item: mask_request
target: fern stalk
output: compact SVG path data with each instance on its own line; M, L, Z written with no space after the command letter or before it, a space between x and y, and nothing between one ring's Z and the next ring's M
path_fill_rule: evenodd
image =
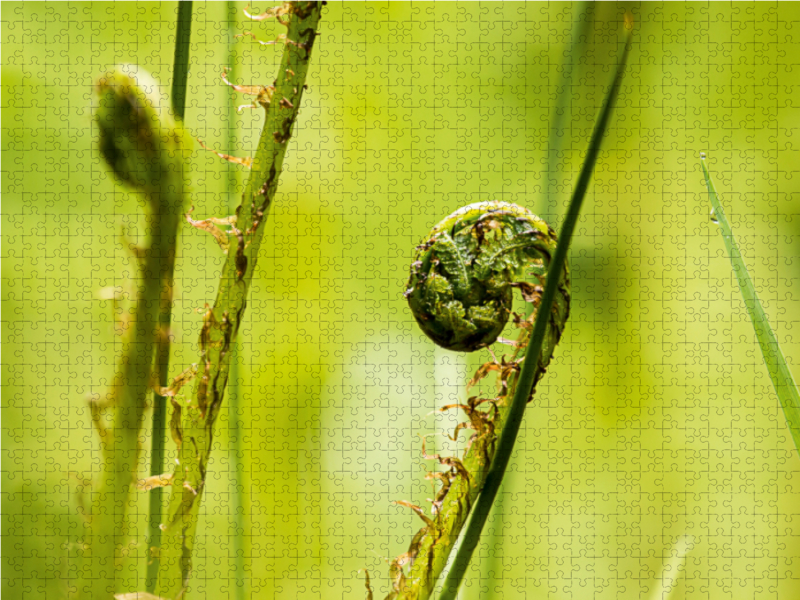
M480 368L468 385L468 390L491 372L498 372L498 393L494 398L470 397L465 405L449 406L442 409L462 408L470 419L466 427L475 431L462 458L431 456L450 470L430 475L443 482L434 500L434 514L430 519L422 509L404 502L399 503L411 507L426 524L414 537L408 550L393 561L390 568L392 590L386 599L425 599L430 596L486 479L496 447L497 433L506 427L510 400L517 386L521 367L527 353L533 320L518 318L515 324L522 329L511 357L487 363ZM460 330L471 331L469 326L454 319L453 307L458 301L450 298L442 281L446 276L432 270L423 278L428 263L438 271L442 265L455 264L458 268L450 270L457 274L461 270L457 261L460 256L466 265L492 264L495 259L503 261L509 268L534 250L546 268L551 262L557 241L556 233L542 220L520 207L503 202L483 202L461 209L437 225L418 249L406 295L417 321L429 325L430 333L442 337L431 324L441 323L446 326L455 321ZM569 272L566 264L562 263L557 280L557 303L547 313L547 341L533 371L536 381L542 376L556 346L569 314ZM479 294L485 286L496 287L496 270L489 268L489 277L475 282L464 297L466 301ZM540 305L541 287L518 283L526 289L531 302ZM471 307L464 312L479 326L487 321L482 312ZM472 334L458 340L460 348L473 347ZM479 256L466 255L471 246L487 250ZM465 240L450 257L446 252L448 246L456 246L460 240ZM424 311L428 297L432 300L432 310ZM523 222L530 223L531 229L518 229ZM481 335L478 348L490 339ZM454 439L465 425L461 423L453 434ZM520 249L517 240L523 241L527 246ZM405 564L410 564L407 576L403 570ZM414 297L423 294L419 301Z
M322 2L289 2L271 13L288 27L282 60L269 101L265 102L266 118L249 179L240 206L236 209L237 220L232 229L236 239L231 243L214 306L206 311L199 342L201 352L198 379L190 402L173 401L172 434L179 448L171 488L170 502L162 540L158 593L162 598L182 598L188 589L192 566L192 551L214 433L214 423L220 411L229 374L232 351L245 310L247 293L252 280L269 210L275 195L286 149L302 99L311 51L315 40Z
M627 32L624 48L615 77L603 104L559 239L550 228L548 244L534 248L541 257L547 274L544 288L517 283L511 285L523 289L523 296L537 307L535 315L515 323L522 329L510 360L493 361L482 366L469 384L468 388L493 371L498 372L498 395L492 399L470 398L463 408L471 420L468 427L476 430L462 459L431 457L450 467L450 473L432 474L444 483L434 501L434 517L429 519L421 508L408 504L426 524L414 537L408 550L393 561L390 568L392 590L386 599L420 600L429 598L474 504L475 510L442 592L442 600L455 597L505 472L523 416L525 406L535 392L535 384L543 375L562 332L569 312L569 274L566 258L568 248L621 81L630 46L632 24L626 19ZM509 268L507 248L491 255L504 264L488 271L480 258L464 254L489 239L498 240L508 248L527 244L539 235L534 231L506 233L502 224L500 203L485 203L488 210L480 217L473 217L474 207L462 209L462 220L454 221L458 212L435 227L427 239L418 247L406 296L422 330L441 345L463 350L485 345L487 338L480 336L487 312L472 302L495 286L497 275ZM479 266L476 272L495 273L474 290L459 294L463 281L481 278L460 274L464 264ZM478 410L479 406L489 404L489 410ZM410 563L407 576L402 568ZM465 239L461 246L454 242Z

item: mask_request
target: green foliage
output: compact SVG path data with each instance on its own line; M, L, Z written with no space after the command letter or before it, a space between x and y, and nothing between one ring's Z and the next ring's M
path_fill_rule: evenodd
M796 203L800 179L792 176L792 100L798 96L783 60L800 46L784 27L800 17L798 4L754 4L746 12L724 3L631 5L638 22L626 84L570 249L572 315L556 354L526 411L515 453L499 493L506 501L495 545L482 538L474 556L492 557L497 567L481 578L474 559L459 594L464 599L559 595L633 600L653 597L677 540L691 534L695 541L683 567L672 569L672 598L690 597L701 587L709 600L727 600L735 588L744 596L797 597L798 536L788 535L797 503L800 462L774 407L773 392L732 279L729 258L713 251L719 239L696 233L708 217L690 197L696 146L713 147L728 166L729 198L754 216L737 236L790 366L800 347L790 328L794 313L792 261L798 254ZM479 384L465 395L463 384L489 353L447 354L421 334L402 295L414 246L432 225L461 206L494 197L531 208L558 231L608 79L620 7L597 2L571 84L563 84L564 44L575 4L386 3L328 3L307 81L309 85L264 238L239 339L240 409L248 598L364 597L358 570L366 567L385 595L384 560L406 550L417 515L389 503L402 497L429 510L432 493L417 435L427 435L428 453L462 453L470 431L450 443L455 411L428 417L433 409L495 388ZM138 60L169 90L176 3L67 3L3 2L3 347L3 598L60 598L79 576L75 483L100 470L100 458L83 397L101 394L113 380L121 348L112 315L128 316L126 301L100 299L99 290L137 280L128 242L147 245L139 195L120 189L99 159L88 88L110 64ZM228 88L214 84L227 64L225 3L197 3L186 123L208 146L245 157L256 144L265 113L258 109L227 117ZM234 572L232 426L226 415L230 387L219 416L195 545L195 597L231 598ZM206 233L182 226L176 275L171 378L197 361L198 313L213 295L225 256ZM232 215L224 164L209 152L196 154L189 176L196 219ZM284 49L239 38L236 84L272 83ZM120 565L131 586L145 582L145 546L129 545ZM148 495L139 492L128 514L127 531L145 540ZM707 58L709 49L730 39L762 40L738 48L724 70ZM272 20L236 27L268 40L286 31ZM563 85L568 97L560 127L549 119ZM512 360L507 344L492 347L499 362ZM168 438L166 463L172 466L176 447ZM236 146L226 143L231 129L240 134Z

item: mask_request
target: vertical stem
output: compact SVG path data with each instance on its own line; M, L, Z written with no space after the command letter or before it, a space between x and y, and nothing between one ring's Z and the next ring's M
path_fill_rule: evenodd
M239 354L238 343L235 339L232 344L229 389L229 424L231 440L230 459L234 471L231 480L231 494L233 502L233 518L235 530L233 538L235 589L235 600L246 600L246 591L244 533L245 528L244 509L244 466L242 460L242 432L239 411L241 405L238 358ZM231 81L235 81L237 74L235 40L237 9L234 1L227 0L228 22L229 76ZM234 149L237 143L237 130L235 126L236 112L236 95L232 91L227 108L229 120L227 148ZM227 179L229 195L229 209L232 215L238 205L237 196L237 171L235 166L228 162Z
M190 44L192 9L192 0L179 0L178 9L172 90L171 96L173 109L176 119L184 120Z
M161 291L155 364L159 385L165 388L168 384L168 377L171 339L170 334L178 219L166 234L170 237L165 241L166 253L162 258L159 271ZM192 10L192 1L179 1L178 8L175 54L172 89L172 108L177 119L182 122L185 114L185 106ZM159 568L159 553L156 549L160 547L163 488L158 486L150 491L149 504L149 524L148 547L152 550L147 567L146 588L149 593L155 590ZM150 476L158 476L164 472L166 409L167 399L154 391L153 402L151 460Z
M142 274L143 283L139 291L135 320L136 324L127 359L119 383L122 387L120 401L114 412L113 429L104 446L105 465L98 498L105 509L96 513L93 519L93 535L97 540L92 548L93 576L90 598L109 597L117 588L116 563L118 559L117 551L123 539L126 513L139 455L139 434L143 418L151 371L153 344L158 316L157 310L161 288L158 272L161 264L168 261L160 259L170 256L169 231L177 229L177 219L171 216L171 207L183 189L179 181L171 180L172 185L180 190L177 195L159 193L160 200L153 205L153 211L149 217L152 221L152 241L143 263Z
M455 600L460 585L481 535L482 530L500 486L520 428L526 404L530 395L551 312L555 299L561 274L565 264L568 249L599 152L621 82L630 46L631 32L628 28L623 53L612 85L606 97L589 143L589 148L576 185L553 259L549 267L544 291L528 349L521 371L505 425L498 440L497 449L462 542L440 595L440 600Z
M574 20L569 45L566 49L562 72L559 84L561 91L558 95L555 109L551 117L551 124L548 137L548 150L547 171L543 188L543 210L539 213L548 223L555 223L557 215L548 213L550 203L557 207L559 203L558 194L553 194L553 185L556 175L559 171L557 164L558 155L567 137L567 133L561 134L571 96L571 88L574 77L576 59L579 55L583 45L582 38L588 35L595 8L592 2L585 0L577 5L576 19Z

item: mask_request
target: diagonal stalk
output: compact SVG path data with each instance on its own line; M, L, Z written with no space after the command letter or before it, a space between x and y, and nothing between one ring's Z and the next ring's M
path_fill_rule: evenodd
M464 576L499 488L508 463L520 428L525 407L532 391L541 352L559 285L559 279L564 268L568 249L591 177L622 79L631 41L631 28L626 25L627 31L623 52L612 84L605 99L589 144L589 148L576 185L554 256L550 265L544 291L525 358L510 408L497 445L497 449L461 545L452 565L439 600L454 600Z
M275 195L286 149L301 104L309 62L322 7L322 2L289 2L270 13L288 26L281 64L267 102L265 122L242 202L236 211L237 220L231 231L235 236L221 275L219 290L213 308L207 308L199 342L200 350L199 375L192 399L188 402L172 400L173 414L170 425L178 450L167 517L163 526L158 595L167 598L183 598L187 591L192 569L192 555L198 518L214 434L214 423L220 411L230 371L231 354L246 306L246 298L252 280L269 210Z
M543 210L547 209L549 201L557 200L553 192L553 177L557 170L557 158L566 136L561 133L567 109L577 59L590 29L594 8L591 2L584 0L577 5L571 34L564 53L564 61L556 104L552 114L547 146L548 150L547 175L543 189ZM488 547L497 549L501 545L499 532L501 529L505 503L504 496L500 495L495 502L492 519L493 526L487 540ZM483 561L483 579L492 581L498 578L492 576L502 561L494 554ZM534 306L525 302L526 316L530 316ZM546 216L545 221L551 221Z

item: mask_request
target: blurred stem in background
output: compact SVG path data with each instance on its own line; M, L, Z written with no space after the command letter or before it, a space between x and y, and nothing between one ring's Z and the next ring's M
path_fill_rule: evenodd
M566 139L570 138L569 132L571 128L564 129L567 123L567 115L571 115L572 85L579 58L582 54L589 36L596 12L593 2L584 1L577 4L571 34L563 53L563 66L559 83L555 108L551 116L551 123L548 136L548 145L547 170L543 192L541 216L550 223L558 222L557 215L548 213L551 205L556 212L566 204L566 200L562 203L556 185L558 181L557 177L561 170L559 166L559 157Z
M240 412L242 404L239 362L239 343L233 340L232 344L229 391L229 433L231 441L229 456L233 471L231 478L231 495L233 503L231 510L234 529L233 541L235 588L235 600L245 600L246 594L244 528L245 528L244 507L244 467L242 449L242 425ZM237 10L235 1L228 0L227 5L228 33L228 72L230 80L236 82L237 70L237 53L235 48L237 29ZM231 90L227 107L228 119L228 134L227 147L232 150L237 148L238 142L236 123L236 93ZM234 214L238 203L238 169L228 162L227 167L227 182L230 214Z
M184 119L190 43L192 11L192 0L178 2L178 8L171 98L173 114L178 121L182 123ZM164 265L162 276L162 290L155 364L160 388L166 388L168 383L171 336L171 320L174 284L174 250L173 259ZM150 490L149 505L148 559L146 586L148 592L154 591L157 581L159 566L158 548L160 547L163 494L163 487L159 485ZM155 391L153 398L151 462L150 477L160 477L164 472L166 414L168 398Z
M99 80L97 87L99 97L96 118L100 134L100 153L118 180L144 196L148 206L147 222L148 247L139 247L129 242L128 247L139 263L140 273L133 317L123 340L123 352L113 384L105 399L90 403L93 424L99 436L102 455L101 472L95 486L83 550L82 579L74 592L81 598L109 598L119 587L119 564L126 551L126 522L131 493L137 476L141 431L149 393L154 382L153 361L155 347L161 336L162 307L171 300L171 277L175 262L178 227L187 186L189 144L181 126L161 103L157 82L146 72L131 65L122 65ZM142 487L147 490L154 482L148 478Z

